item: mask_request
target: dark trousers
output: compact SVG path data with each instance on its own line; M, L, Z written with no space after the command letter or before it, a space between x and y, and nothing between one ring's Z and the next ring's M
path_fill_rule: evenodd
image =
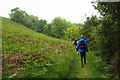
M81 60L81 64L83 67L83 57L84 59L84 64L86 64L86 52L80 52Z

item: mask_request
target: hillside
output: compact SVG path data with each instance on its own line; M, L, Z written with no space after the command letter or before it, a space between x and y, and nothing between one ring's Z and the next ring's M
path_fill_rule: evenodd
M52 77L57 78L68 77L69 75L70 69L72 69L71 66L76 64L74 58L76 58L74 46L70 43L64 40L61 40L41 34L31 30L20 24L14 22L9 19L5 18L2 18L2 51L3 59L2 57L3 78L10 78L14 77L18 78L22 77L23 78L40 78L38 77L44 78L48 78Z

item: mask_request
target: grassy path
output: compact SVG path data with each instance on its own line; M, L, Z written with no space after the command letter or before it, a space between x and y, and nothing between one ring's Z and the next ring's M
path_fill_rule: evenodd
M80 68L79 70L79 74L76 76L79 78L90 78L89 73L87 69L87 65L84 65L84 67L82 69L80 64L79 68L80 66L81 70Z
M87 65L86 63L82 69L81 64L81 63L80 59L81 61L80 57L79 55L79 57L80 61L79 59L78 64L79 68L78 71L79 73L77 75L78 78L89 78L90 76L88 70ZM88 63L88 62L87 61L87 63Z
M79 60L78 62L78 66L79 68L78 69L77 78L106 78L106 77L103 73L98 70L96 66L97 66L96 62L97 58L91 53L93 52L88 52L90 53L86 53L86 61L87 65L86 63L82 69L81 65L81 61ZM79 58L80 59L80 55Z

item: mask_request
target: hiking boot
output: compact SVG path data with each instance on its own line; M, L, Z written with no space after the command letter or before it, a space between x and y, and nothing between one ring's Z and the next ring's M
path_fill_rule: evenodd
M81 67L83 68L85 66L82 65Z

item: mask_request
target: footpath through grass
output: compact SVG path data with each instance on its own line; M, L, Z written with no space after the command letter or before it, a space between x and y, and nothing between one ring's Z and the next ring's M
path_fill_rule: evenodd
M87 65L86 63L82 69L81 65L81 61L79 59L78 64L79 68L78 71L77 78L108 78L110 77L106 77L108 76L106 74L102 72L97 68L98 64L96 64L98 59L100 59L98 57L94 56L94 53L93 55L94 52L88 52L90 53L86 53L86 61Z

